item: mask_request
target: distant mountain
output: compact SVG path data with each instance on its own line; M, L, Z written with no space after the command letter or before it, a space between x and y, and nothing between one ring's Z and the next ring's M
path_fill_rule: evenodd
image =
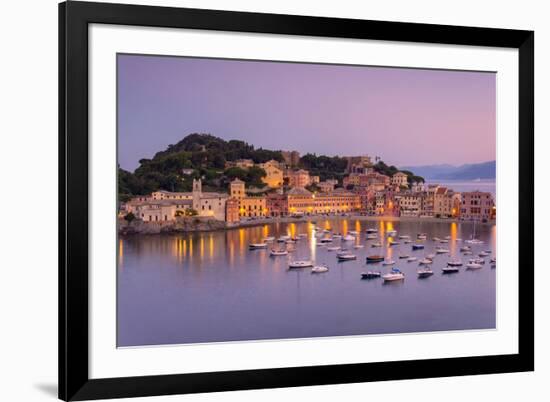
M486 162L456 166L446 164L417 166L399 167L403 170L411 170L428 180L473 180L478 178L485 179L492 179L496 178L496 161L490 161Z

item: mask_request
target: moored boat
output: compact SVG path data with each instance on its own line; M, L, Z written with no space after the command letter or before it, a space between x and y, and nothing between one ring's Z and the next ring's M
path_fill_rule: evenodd
M384 256L378 255L372 255L366 257L366 262L367 264L372 263L376 263L384 261Z
M250 243L249 245L249 249L251 250L260 249L266 249L267 247L267 243Z
M379 271L367 271L369 272L365 272L361 273L362 280L363 279L371 279L380 278L381 276L381 272Z
M433 263L433 261L431 259L425 258L419 261L420 266L421 265L428 265Z
M288 255L288 251L286 250L278 250L272 249L270 252L270 256L283 256Z
M337 259L340 261L345 261L354 260L358 257L357 256L348 252L342 252L337 254Z
M348 234L342 237L343 242L344 241L355 241L355 236L351 235L352 234Z
M310 260L298 260L294 261L291 261L289 264L289 268L304 268L313 267L313 262Z
M436 250L436 254L441 254L448 253L451 252L447 249L442 247L438 247Z
M341 250L341 247L339 246L334 246L330 247L327 247L326 250L329 251L337 251Z
M463 263L462 261L457 259L452 259L454 260L449 260L447 263L448 266L454 267L458 267L463 265Z
M472 262L468 262L470 263L466 264L466 268L470 270L481 269L482 267L482 265L478 263Z
M459 267L455 266L445 266L447 267L443 267L442 270L443 273L454 273L459 272Z
M325 265L318 265L320 266L315 266L311 269L311 273L324 273L329 271L329 268Z
M417 270L417 274L419 278L425 278L430 276L433 275L433 270L427 267L425 267Z
M405 276L399 269L395 268L393 268L390 272L383 275L382 276L385 282L403 280Z
M382 262L382 265L395 265L396 262L395 261L390 259L391 260L386 260Z
M424 244L412 244L412 250L420 250L425 248Z

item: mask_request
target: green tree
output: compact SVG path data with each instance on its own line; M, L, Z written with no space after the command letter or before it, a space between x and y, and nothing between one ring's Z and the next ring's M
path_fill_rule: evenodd
M135 215L131 212L130 212L124 216L124 219L129 223L130 223L136 219Z

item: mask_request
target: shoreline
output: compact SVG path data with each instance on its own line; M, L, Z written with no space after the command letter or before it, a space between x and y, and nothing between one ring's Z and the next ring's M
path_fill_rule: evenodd
M185 225L181 226L179 221L147 223L147 222L129 223L118 221L117 230L118 234L122 236L186 233L223 231L281 223L302 223L321 220L350 219L365 222L378 222L382 221L391 222L416 222L439 223L468 223L473 224L473 221L462 220L454 218L416 217L378 216L350 215L345 216L337 215L326 216L324 215L313 215L305 217L277 217L246 221L242 221L238 223L230 224L221 221L207 220L202 219L194 225ZM496 221L492 220L485 222L477 222L478 225L487 226L496 225Z

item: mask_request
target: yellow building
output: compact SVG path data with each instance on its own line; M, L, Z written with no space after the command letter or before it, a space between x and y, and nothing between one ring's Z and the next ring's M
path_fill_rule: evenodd
M239 179L235 179L230 184L230 197L238 200L239 217L262 217L267 215L266 200L266 196L247 196L245 190L245 183Z
M395 186L404 187L408 187L408 182L406 173L398 172L392 176L391 179L391 184Z
M305 187L311 184L309 172L305 170L301 169L300 170L294 171L288 171L289 186L292 187Z
M267 185L272 188L280 188L283 184L283 171L280 167L279 162L272 160L258 165L266 172L266 176L261 179Z
M325 193L314 194L305 189L300 187L292 188L288 193L288 209L290 215L305 215L321 213L340 213L356 211L361 209L361 201L359 195L340 189Z

